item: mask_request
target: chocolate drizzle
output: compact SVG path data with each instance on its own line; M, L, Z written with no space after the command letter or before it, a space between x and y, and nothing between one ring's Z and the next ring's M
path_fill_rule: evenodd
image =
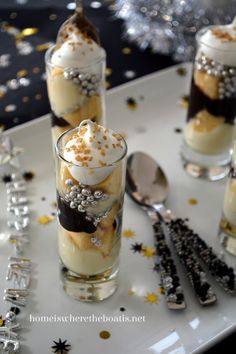
M217 117L223 116L225 118L225 122L229 124L234 124L236 113L236 98L232 97L221 99L211 99L204 94L195 83L193 78L192 80L190 96L190 102L187 117L187 121L188 121L197 115L201 110L207 110L211 114Z
M74 232L85 232L89 234L91 234L95 232L97 228L94 226L93 222L86 219L86 213L80 212L76 209L73 209L67 204L65 202L59 194L57 194L58 216L60 223L66 230Z
M67 127L67 125L69 129L70 125L65 119L61 117L57 117L54 113L55 112L51 112L51 123L52 127L55 126L63 127Z

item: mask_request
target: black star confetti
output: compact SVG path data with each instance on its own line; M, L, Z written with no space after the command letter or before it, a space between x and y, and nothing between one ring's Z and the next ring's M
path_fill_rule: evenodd
M120 311L123 312L126 310L124 307L120 307Z
M174 129L175 133L182 133L182 129L180 128L176 128Z
M13 305L10 309L10 311L14 312L17 316L20 312L20 309L18 307L14 306Z
M137 108L137 103L135 99L131 97L130 97L126 99L126 103L129 109L134 110Z
M136 243L131 245L131 250L135 253L141 253L143 249L143 243Z
M27 181L31 181L34 177L34 173L30 171L27 171L22 174L24 175L22 175L26 182Z
M7 183L12 181L12 179L11 175L7 174L5 176L4 174L1 178L2 182Z
M187 72L186 68L182 67L179 67L177 70L177 74L182 77L186 76Z
M58 342L54 341L52 341L56 344L51 347L51 348L55 354L56 353L63 354L69 352L69 351L71 347L68 343L67 345L67 340L66 340L62 342L60 338L59 337L59 341Z

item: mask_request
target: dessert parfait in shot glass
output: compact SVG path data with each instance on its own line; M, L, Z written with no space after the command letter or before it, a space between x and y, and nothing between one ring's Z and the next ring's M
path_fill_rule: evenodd
M184 141L181 152L184 166L188 173L195 177L204 177L211 180L216 180L224 177L228 173L235 128L236 104L236 24L221 26L212 26L202 29L197 35L197 51L194 64L190 96L189 106L184 134Z
M45 58L46 63L47 83L49 99L52 111L51 115L53 142L56 143L57 138L65 131L71 128L79 125L82 120L87 119L91 119L95 122L104 125L105 105L104 101L105 87L105 65L106 55L104 50L100 45L99 39L94 28L84 17L80 7L71 18L64 23L59 31L56 44L47 51Z
M58 231L59 253L61 264L61 278L65 291L73 297L81 301L98 301L106 298L113 294L117 287L117 279L121 238L122 213L125 183L126 159L127 148L124 140L120 135L89 120L85 120L76 128L67 131L59 137L56 148L56 170L58 217Z

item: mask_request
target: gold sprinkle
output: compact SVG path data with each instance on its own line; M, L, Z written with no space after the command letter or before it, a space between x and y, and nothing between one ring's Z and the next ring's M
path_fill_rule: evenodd
M128 290L128 295L134 295L136 293L131 289Z
M44 216L39 217L37 220L39 224L44 225L48 224L53 221L54 218L52 216L48 216L44 215Z
M109 338L110 338L111 335L110 332L103 330L105 331L101 331L99 334L100 338L105 339L105 340Z
M36 74L40 72L40 68L38 67L34 67L32 71L35 75Z
M159 287L159 289L158 289L160 294L163 295L165 295L165 288L163 287Z
M124 47L122 50L122 53L126 55L128 55L132 53L132 49L128 47Z
M50 14L49 19L53 21L57 19L57 15L55 14Z
M28 96L24 96L23 98L22 96L22 101L23 103L27 103L29 101L29 97Z
M188 199L188 204L193 205L197 205L198 204L198 200L195 198L192 198Z
M39 29L37 28L26 28L24 29L20 32L17 34L16 35L16 39L23 39L24 37L34 35L38 33L39 31Z
M49 43L45 43L38 45L37 45L35 49L37 49L35 50L39 52L46 51L51 45L51 43L47 42Z
M125 231L124 229L122 233L123 237L130 238L131 238L137 235L135 233L133 230L129 229L125 229Z
M27 76L28 73L26 69L23 69L17 72L17 77L19 77L19 78Z
M155 248L151 247L143 247L142 252L143 256L147 257L148 258L153 257L156 253Z
M106 76L108 76L112 75L112 69L108 67L107 67L105 71Z
M0 319L0 327L2 327L4 323L4 321L1 317Z
M35 96L35 100L41 100L42 98L42 94L36 94Z
M147 302L151 304L157 304L159 299L157 294L153 293L149 293L149 291L146 296L143 298L145 298L145 302Z

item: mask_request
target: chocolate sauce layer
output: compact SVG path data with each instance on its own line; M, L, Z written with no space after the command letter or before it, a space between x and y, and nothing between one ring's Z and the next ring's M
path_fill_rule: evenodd
M203 110L207 110L211 114L215 116L222 116L225 118L225 122L229 124L233 124L236 116L236 97L231 98L219 99L212 100L203 93L195 83L193 78L191 86L190 98L189 103L190 101L187 117L187 121L193 118L198 113Z
M88 221L85 217L85 213L82 213L75 209L70 208L68 204L66 204L62 198L57 194L58 216L60 223L66 230L74 232L85 232L89 234L96 232L96 228L92 222Z
M68 122L61 117L57 117L54 113L54 112L51 111L51 121L52 127L55 126L64 127L68 126L68 130L70 126L70 124Z

